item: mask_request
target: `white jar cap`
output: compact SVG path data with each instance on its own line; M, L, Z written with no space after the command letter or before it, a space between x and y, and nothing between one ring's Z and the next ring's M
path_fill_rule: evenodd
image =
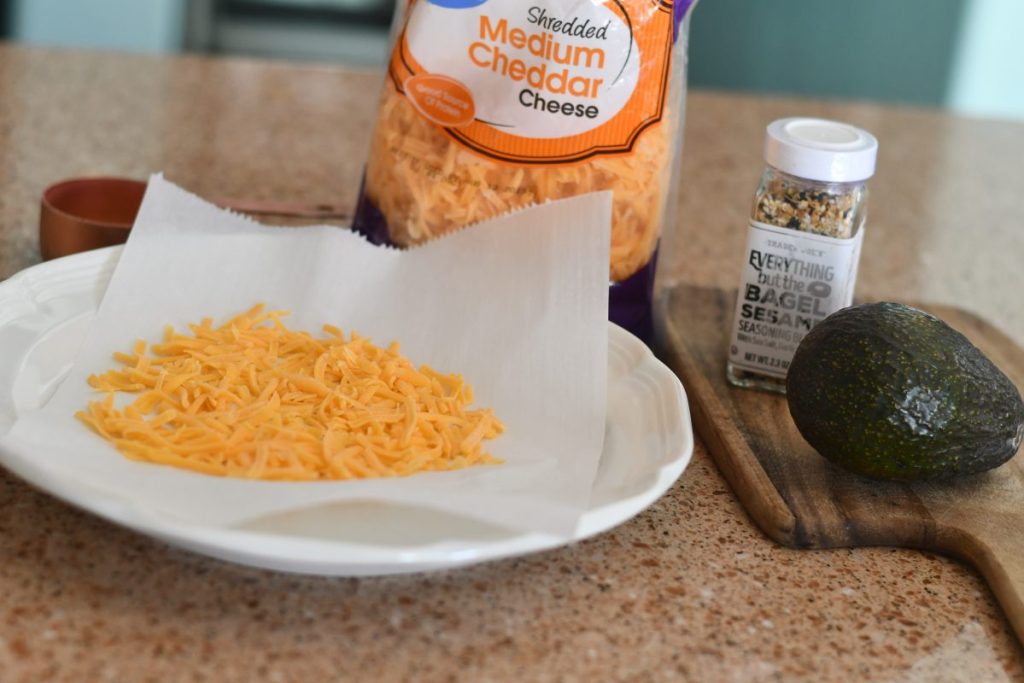
M807 118L787 118L774 121L767 128L764 156L767 164L791 175L813 180L831 182L853 182L866 180L874 174L878 145L876 138L866 131L847 124L823 119Z

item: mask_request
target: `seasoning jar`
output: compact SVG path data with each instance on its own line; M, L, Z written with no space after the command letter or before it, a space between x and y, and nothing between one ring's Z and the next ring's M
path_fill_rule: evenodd
M830 314L852 303L867 211L867 181L874 173L878 142L870 133L850 125L821 119L786 118L768 125L764 153L766 167L754 201L728 352L727 379L734 385L785 393L785 375L798 344L812 327Z

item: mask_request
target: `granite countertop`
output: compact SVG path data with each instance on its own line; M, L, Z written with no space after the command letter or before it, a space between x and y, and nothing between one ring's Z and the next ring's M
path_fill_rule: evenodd
M972 569L943 557L901 549L798 551L776 546L750 522L699 442L691 465L671 491L642 515L607 534L560 550L458 570L396 578L334 579L294 576L243 568L200 557L105 523L35 491L7 473L0 476L0 680L76 680L608 680L1007 681L1024 677L1022 651L985 584ZM170 179L204 195L335 202L355 196L372 123L379 74L198 57L166 58L42 50L0 45L0 279L38 261L37 226L39 192L51 182L76 175L143 176L162 169ZM751 195L758 179L764 124L784 114L826 115L862 125L881 138L881 153L860 277L862 296L951 302L978 312L1023 342L1024 238L1020 216L1024 125L970 120L932 111L695 92L689 97L678 247L665 261L680 282L735 286Z

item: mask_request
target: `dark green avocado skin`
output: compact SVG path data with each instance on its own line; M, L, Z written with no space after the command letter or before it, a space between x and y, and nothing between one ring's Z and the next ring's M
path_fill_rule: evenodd
M817 324L800 343L787 374L787 396L790 412L801 434L821 455L847 469L874 478L910 481L953 478L993 469L1013 457L1024 439L1024 402L1011 380L965 337L934 316L900 303L878 303L845 308Z

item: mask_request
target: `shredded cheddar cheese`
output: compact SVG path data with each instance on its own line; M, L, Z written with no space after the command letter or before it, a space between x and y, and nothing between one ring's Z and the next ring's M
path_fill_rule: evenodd
M459 228L529 205L601 190L614 190L610 274L613 281L623 281L650 261L659 235L674 152L671 140L673 126L664 121L642 135L630 153L616 156L600 156L572 165L514 165L498 162L472 153L447 136L443 130L420 115L389 80L382 99L366 171L366 194L387 220L390 240L401 246L412 246Z
M264 312L261 304L215 328L210 318L190 326L191 335L166 327L163 342L148 348L145 341L137 341L131 354L113 354L122 367L89 377L90 386L108 395L76 416L131 459L180 467L213 475L272 480L333 480L399 476L501 462L483 450L483 442L500 434L504 427L489 409L469 410L473 392L460 375L439 373L424 365L418 369L400 353L397 342L383 349L353 331L347 340L341 330L325 324L325 338L290 330L280 321L285 311ZM138 397L123 409L116 406L115 394L134 394Z

